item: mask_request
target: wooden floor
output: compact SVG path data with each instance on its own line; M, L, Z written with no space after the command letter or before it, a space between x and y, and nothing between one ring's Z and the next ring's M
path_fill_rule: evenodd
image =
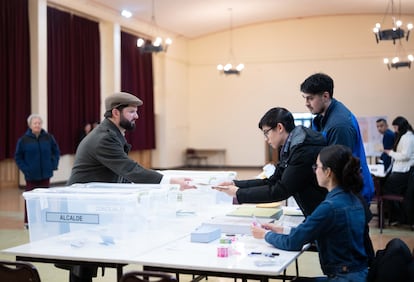
M10 247L29 242L28 230L24 229L23 218L24 202L21 195L23 191L15 186L11 188L0 188L0 250ZM383 249L387 242L391 239L397 237L406 242L410 249L414 249L414 233L409 226L386 227L381 235L379 231L377 217L374 217L370 224L370 235L375 249ZM306 253L299 258L299 269L301 275L309 276L320 275L321 273L319 265L319 261L316 253ZM68 281L68 276L67 271L55 268L53 265L43 264L34 264L39 270L42 282L51 282ZM238 179L249 179L254 177L261 172L259 169L237 169ZM106 269L105 276L99 276L93 281L116 281L115 270L111 269ZM232 279L208 277L208 281L212 282L221 281L233 281ZM134 269L141 269L140 265L130 265L125 267L126 271ZM14 260L14 257L0 253L0 259ZM179 279L184 282L190 280L190 276L184 276ZM376 206L374 202L371 206L372 211L376 214ZM293 273L294 267L289 267L288 272Z

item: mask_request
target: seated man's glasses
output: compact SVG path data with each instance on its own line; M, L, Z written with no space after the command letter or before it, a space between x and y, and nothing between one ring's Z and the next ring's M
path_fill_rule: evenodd
M271 127L271 128L264 130L263 131L264 136L267 138L268 138L269 132L275 128L276 127Z

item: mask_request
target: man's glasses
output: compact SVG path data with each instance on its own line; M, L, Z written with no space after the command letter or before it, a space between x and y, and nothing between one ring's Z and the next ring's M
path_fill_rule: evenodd
M266 138L268 138L269 132L275 128L276 127L272 127L266 130L263 130L263 133Z

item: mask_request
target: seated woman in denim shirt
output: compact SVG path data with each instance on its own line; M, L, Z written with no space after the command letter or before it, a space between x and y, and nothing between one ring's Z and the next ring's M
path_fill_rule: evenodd
M364 245L365 211L361 199L357 196L363 188L363 182L360 172L360 163L358 158L353 157L350 149L342 145L333 145L324 148L320 151L314 168L319 185L327 189L328 193L325 199L305 221L297 227L291 229L289 234L285 235L282 227L271 224L265 224L261 226L252 226L252 233L255 238L262 238L277 248L285 250L300 250L306 244L316 240L322 270L326 277L313 278L312 281L342 281L365 282L368 271L368 259Z

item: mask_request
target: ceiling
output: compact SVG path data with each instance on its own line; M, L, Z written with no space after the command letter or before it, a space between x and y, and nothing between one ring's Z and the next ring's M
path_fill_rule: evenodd
M126 9L132 12L134 19L149 23L151 22L153 1L155 7L154 12L156 23L159 27L172 33L189 38L196 38L204 35L229 29L231 24L235 27L243 26L257 23L294 18L333 15L366 14L385 14L392 0L275 0L115 0L83 0L91 3L100 9L107 10L113 13ZM401 14L409 14L414 17L414 0L395 0L394 5L396 11L401 4Z

